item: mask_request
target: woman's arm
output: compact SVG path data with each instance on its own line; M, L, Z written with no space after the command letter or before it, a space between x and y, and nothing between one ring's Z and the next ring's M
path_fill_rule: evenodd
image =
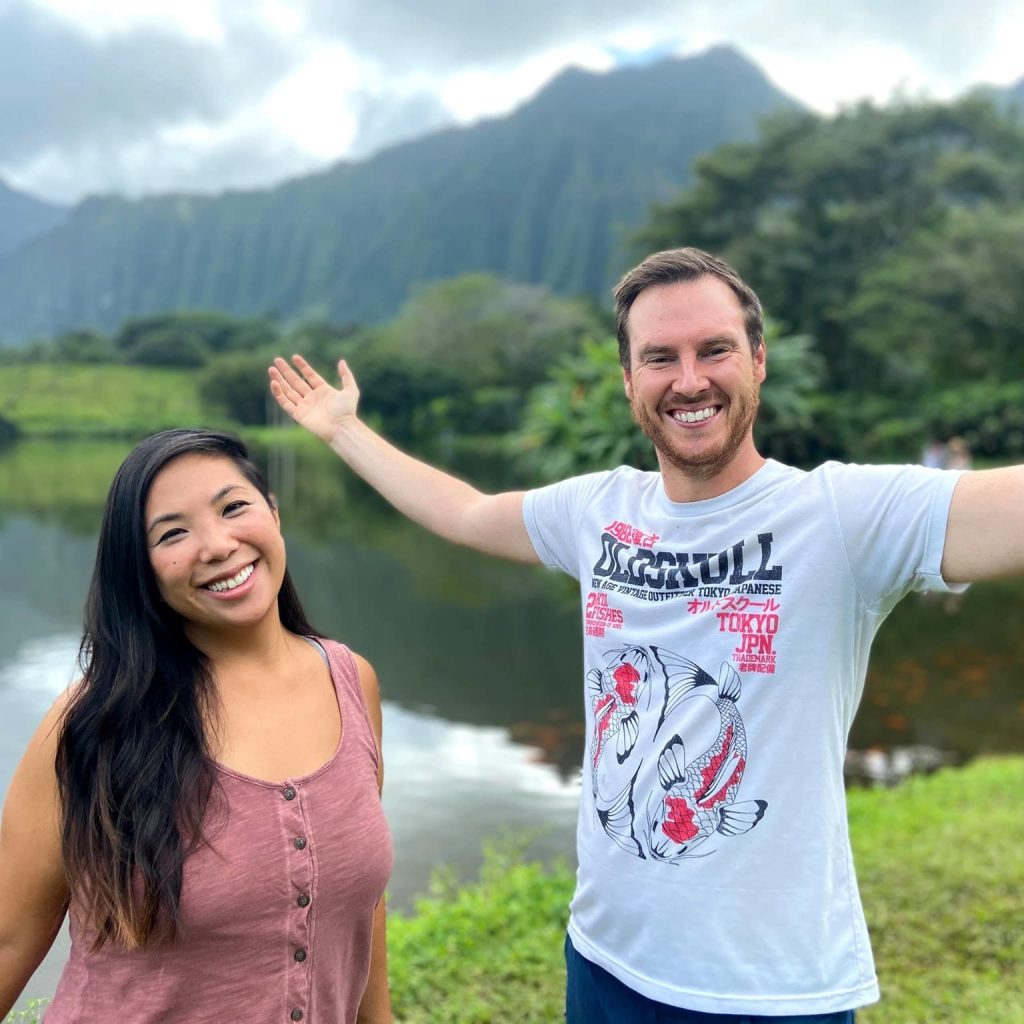
M385 899L382 895L374 911L370 967L367 985L360 1004L357 1016L357 1024L392 1024L393 1020L387 971L386 910ZM365 702L376 742L378 754L378 788L382 790L383 780L382 731L382 716L379 689L376 674L369 662L358 655L354 655Z
M386 912L385 899L382 895L374 914L370 969L367 984L357 1013L357 1024L392 1024L393 1020L387 971L386 922Z
M55 759L61 716L67 701L67 694L54 704L37 730L12 779L0 823L0 1020L8 1013L53 942L63 920L69 896L61 854L59 802L55 768Z

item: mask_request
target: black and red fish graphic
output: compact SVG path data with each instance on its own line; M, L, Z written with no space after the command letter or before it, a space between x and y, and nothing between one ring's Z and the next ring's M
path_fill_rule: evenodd
M610 745L614 748L615 763L622 765L629 759L637 742L639 731L639 713L648 707L652 663L650 654L642 647L625 647L613 650L606 655L606 667L602 672L594 669L587 673L588 695L591 699L594 718L594 734L591 745L590 763L594 793L598 793L598 773Z
M718 682L694 662L661 648L631 647L609 651L604 672L592 670L587 676L596 724L590 754L597 817L605 833L622 849L640 858L672 863L697 855L693 851L713 835L732 836L748 832L763 818L768 803L763 800L736 801L747 761L747 736L737 705L742 690L739 676L730 664L723 664ZM650 770L644 775L647 791L638 802L637 787L646 752L658 749L658 734L667 735L672 731L657 757L657 782ZM692 723L713 714L718 733L709 744L712 729L702 739ZM663 686L656 724L652 705L657 699L655 680L660 677ZM638 836L636 808L638 804L645 812ZM606 799L607 785L613 778L617 784Z
M717 685L706 673L690 690L690 699L713 700L720 717L719 733L712 746L688 761L684 740L677 734L670 739L658 757L658 773L664 793L659 800L654 793L648 807L647 836L650 853L659 860L674 861L689 855L715 832L725 835L746 833L761 820L768 804L763 800L734 802L746 766L747 746L745 729L736 704L741 692L740 677L727 662L722 667ZM666 671L668 692L672 691L672 677L691 677L691 664L665 651L656 652Z

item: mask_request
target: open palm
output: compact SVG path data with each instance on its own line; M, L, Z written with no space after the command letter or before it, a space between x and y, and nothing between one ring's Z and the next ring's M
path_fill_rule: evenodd
M339 428L349 419L356 416L359 394L355 380L345 361L341 359L338 364L340 388L333 387L300 355L293 355L292 360L294 367L281 357L275 358L274 363L268 370L271 392L280 406L294 421L329 443L333 440Z

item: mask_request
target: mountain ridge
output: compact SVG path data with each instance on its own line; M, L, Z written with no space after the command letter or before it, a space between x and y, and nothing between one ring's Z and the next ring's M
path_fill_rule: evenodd
M346 322L388 319L417 284L481 269L565 293L603 294L629 258L624 239L641 224L651 203L668 198L688 183L692 159L724 142L753 137L760 117L800 105L776 88L757 67L732 48L718 47L693 57L625 67L602 74L568 68L512 114L402 142L362 161L346 162L264 189L205 195L182 193L127 199L109 196L88 198L70 211L62 224L25 244L0 262L0 307L6 311L0 331L10 342L86 326L111 329L127 316L184 308L212 308L240 316L271 312L286 319L323 317Z

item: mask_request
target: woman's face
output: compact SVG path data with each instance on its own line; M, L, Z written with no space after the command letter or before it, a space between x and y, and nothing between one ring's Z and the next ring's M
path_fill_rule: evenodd
M151 563L161 598L191 626L203 630L235 629L264 623L268 615L277 617L277 598L285 570L285 550L277 513L229 457L203 454L186 454L171 461L157 474L150 488L144 512L144 525Z

